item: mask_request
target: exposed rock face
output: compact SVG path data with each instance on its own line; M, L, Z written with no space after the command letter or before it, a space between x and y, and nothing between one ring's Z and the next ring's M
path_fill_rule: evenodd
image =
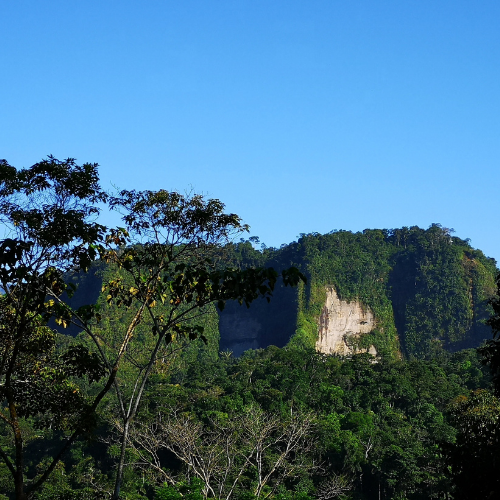
M340 300L334 287L327 287L327 298L320 317L318 339L316 343L316 350L326 354L336 354L344 356L352 354L354 351L350 340L354 340L361 335L372 331L375 327L375 319L371 310L357 301L348 302ZM376 355L376 349L372 346L367 350L371 354ZM355 352L361 352L358 348Z
M260 346L259 339L262 326L255 318L249 317L240 310L229 314L224 314L219 316L219 330L221 333L221 350L231 350L234 356L240 356L245 350L252 349L258 349Z
M228 301L224 310L219 313L219 323L220 341L219 346L221 351L232 351L234 356L240 356L245 350L263 348L273 345L281 348L287 344L295 332L297 313L297 289L290 287L285 287L279 282L275 288L271 302L261 298L252 302L251 307L241 306L236 301Z

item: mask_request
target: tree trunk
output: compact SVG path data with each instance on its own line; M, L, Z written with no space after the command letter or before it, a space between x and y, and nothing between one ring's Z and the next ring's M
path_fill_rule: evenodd
M24 490L24 479L23 475L24 463L24 455L22 431L19 424L16 407L11 389L8 390L9 404L9 408L11 419L11 426L14 434L15 454L15 470L14 476L15 492L15 496L16 500L27 500L27 496ZM12 468L11 472L14 472Z
M123 475L125 456L126 452L128 435L129 431L130 419L126 419L123 430L121 438L121 450L120 457L117 469L115 485L115 488L113 493L112 500L119 500L120 494L121 485L123 480Z
M151 373L156 357L164 338L165 334L159 334L155 347L152 352L144 374L142 376L139 374L136 384L129 403L129 408L126 414L123 412L124 425L121 438L121 453L116 475L115 487L112 500L119 500L120 490L123 479L123 474L125 457L130 425L136 414L150 373ZM146 302L144 302L140 311L136 314L136 318L142 317L142 311L146 306ZM129 331L133 332L133 328L137 325L138 321L134 319L135 323L132 327L129 327ZM117 387L117 393L119 399L121 397ZM121 411L125 411L123 407ZM139 385L138 390L136 385Z
M23 478L22 469L17 471L16 470L15 483L15 499L18 500L28 500L28 496L26 494L24 490L24 482Z

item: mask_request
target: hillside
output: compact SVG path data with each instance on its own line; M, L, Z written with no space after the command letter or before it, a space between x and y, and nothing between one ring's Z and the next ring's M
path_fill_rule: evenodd
M491 330L483 322L492 314L487 300L495 293L496 262L470 246L469 242L453 236L449 230L435 223L427 230L416 227L387 230L366 230L362 232L336 231L324 235L316 234L302 235L298 241L277 249L265 248L261 251L254 250L250 242L241 242L230 249L230 262L243 267L259 265L280 268L296 265L308 276L308 284L296 290L277 288L272 304L258 303L247 311L236 305L229 306L220 316L221 349L228 349L239 355L246 348L266 347L273 344L281 347L288 343L310 347L328 353L347 354L364 350L381 355L424 358L431 357L441 350L454 351L480 345L483 340L491 337Z
M258 251L249 240L230 245L224 249L224 257L229 265L240 267L272 266L278 270L296 265L308 278L308 284L295 289L277 286L272 301L256 300L249 309L230 302L218 318L220 339L218 349L239 356L246 350L291 344L324 352L345 355L365 351L383 356L429 358L443 350L454 352L465 348L476 347L491 336L491 329L483 323L492 314L488 301L495 291L496 262L470 246L468 241L453 236L449 230L435 224L426 230L416 227L387 230L370 229L362 232L336 231L326 234L302 234L298 241L277 249L264 247ZM72 301L77 305L98 299L103 276L109 277L110 270L100 269L81 277L72 277L81 284ZM205 320L211 339L211 350L216 352L218 339L215 308L211 308ZM107 311L103 304L104 321L108 322L118 311Z
M221 262L231 267L273 266L277 270L297 265L309 279L298 289L277 285L271 302L257 300L248 308L230 302L221 313L210 303L192 321L203 323L205 342L178 335L157 358L131 428L127 454L129 458L122 490L127 498L181 499L197 491L197 498L312 500L338 497L356 499L490 498L499 489L497 471L498 444L494 437L500 411L500 401L489 391L491 379L478 350L463 348L478 345L492 333L484 321L491 315L488 299L495 292L496 263L437 224L428 229L410 228L302 235L299 241L277 248L254 249L254 240L222 247ZM117 449L113 436L120 430L120 399L112 390L103 401L95 441L81 441L35 498L83 498L109 498L114 484ZM122 278L125 289L134 286L122 268L97 262L89 273L67 277L79 286L71 301L75 307L94 301L99 305L102 318L92 329L104 348L112 348L116 333L131 323L135 309L119 306L102 292L102 284ZM119 374L125 395L134 394L146 357L159 337L147 315L136 326ZM50 428L26 446L32 476L57 437ZM172 312L169 300L153 305L158 315ZM85 395L100 387L86 379L80 382ZM14 489L4 469L0 482L5 492ZM58 336L59 348L74 344L70 336ZM25 419L32 435L46 419L41 415L41 424ZM81 335L74 345L85 347L86 337ZM204 474L209 466L216 473ZM91 467L92 475L81 473ZM267 472L256 475L258 467Z

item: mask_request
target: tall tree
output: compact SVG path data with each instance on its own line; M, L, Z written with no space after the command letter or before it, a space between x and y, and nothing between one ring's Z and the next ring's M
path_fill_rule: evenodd
M468 396L461 396L452 401L449 408L451 418L458 432L455 445L444 448L448 453L448 460L456 487L454 498L467 500L479 498L490 499L497 498L500 491L500 480L498 473L500 450L500 441L498 435L498 426L500 419L500 400L487 390L472 391Z
M208 304L215 303L221 310L229 298L248 305L260 295L270 300L277 278L281 276L285 285L296 285L303 277L297 269L291 268L279 274L273 268L240 270L223 268L218 261L219 248L236 233L248 229L236 214L225 214L223 204L218 200L206 200L202 196L163 191L123 191L115 196L108 196L98 187L97 164L79 166L71 159L62 162L50 157L28 169L18 171L3 160L1 164L0 215L5 231L11 234L0 243L2 254L0 277L3 290L2 315L3 335L14 331L12 340L4 342L2 397L7 401L11 414L4 418L15 436L16 460L14 465L6 452L0 453L14 476L17 499L23 499L46 479L64 452L87 427L102 399L112 387L116 395L123 427L120 456L113 499L119 498L130 425L136 414L149 377L163 350L181 336L190 340L203 336L203 328L195 320ZM98 379L104 366L104 381L96 397L86 402L79 417L74 419L72 433L41 477L25 488L23 478L23 449L19 411L23 386L15 367L23 365L21 351L34 348L25 344L33 335L33 328L43 328L51 317L64 326L74 322L88 337L95 354L82 346L66 355L78 376L89 372L91 379ZM111 338L99 328L100 315L96 304L87 304L74 311L63 299L62 292L72 292L64 280L66 272L86 271L96 257L116 269L116 274L103 285L107 302L123 308L127 311ZM122 213L124 227L109 229L95 222L102 201ZM134 337L139 324L148 326L149 349L138 357L133 356ZM132 386L124 385L118 376L127 358L135 368ZM47 345L38 346L36 366L45 367L49 359ZM33 407L30 399L25 407Z
M64 274L71 269L85 269L95 255L92 245L103 237L104 227L94 221L99 212L96 205L107 198L99 188L96 164L77 165L71 158L62 162L51 157L19 172L4 160L0 161L0 219L5 237L0 243L0 285L3 293L0 299L0 396L3 409L0 413L4 428L11 436L13 444L12 450L0 449L0 455L11 474L15 485L16 500L24 499L41 485L52 471L63 453L81 433L89 428L91 417L104 394L104 390L91 401L86 398L68 377L88 375L92 382L104 374L99 358L82 346L74 346L62 353L55 353L55 333L45 325L53 313L54 301L47 300L47 294L58 298L65 288ZM70 435L37 479L24 485L25 453L23 419L36 416L37 426L65 429Z
M497 293L490 301L490 303L493 308L493 313L486 324L491 325L493 332L493 338L487 342L485 346L479 349L479 351L483 356L483 360L490 368L495 395L500 397L500 275L499 273L496 280L497 288Z
M122 191L119 195L110 199L110 206L121 212L125 227L112 231L104 244L99 246L101 258L116 268L116 277L105 283L103 289L107 294L106 301L128 309L128 320L115 340L112 351L101 351L110 369L116 370L130 348L136 327L143 322L149 325L148 332L150 349L130 357L135 369L131 386L114 381L121 422L121 451L117 470L114 498L119 499L130 426L137 412L149 377L159 359L165 357L165 350L180 338L195 339L203 336L203 327L196 322L208 304L215 303L222 310L227 300L237 300L248 305L259 296L270 298L279 275L286 285L296 285L302 276L294 267L279 274L272 268L255 268L240 270L222 267L219 257L221 245L225 244L237 233L247 229L238 216L224 213L224 206L219 200L205 199L199 195L186 196L166 191ZM101 337L93 336L99 342Z

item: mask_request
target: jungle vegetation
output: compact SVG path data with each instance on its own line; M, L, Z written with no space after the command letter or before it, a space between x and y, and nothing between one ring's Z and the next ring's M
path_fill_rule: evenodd
M0 243L0 337L0 499L257 499L361 499L494 498L500 490L498 474L499 441L498 358L498 316L500 312L496 263L440 225L360 232L334 231L327 235L307 234L279 249L257 247L255 238L234 243L234 235L247 229L237 215L225 213L221 201L163 191L104 193L98 184L97 165L49 158L21 171L0 161L0 214L6 237ZM360 346L375 344L378 356L361 353L344 358L315 352L318 315L324 302L325 286L334 286L343 300L360 300L374 311L378 328L361 341ZM225 308L248 306L274 329L281 327L266 303L290 307L283 344L248 351L238 358L219 346L218 318ZM102 205L122 212L124 227L106 228L96 218Z
M380 355L407 358L430 359L443 350L452 351L477 347L486 339L491 339L491 328L485 324L493 312L489 300L495 296L497 268L494 259L487 258L481 251L471 247L469 241L453 236L453 230L434 223L427 230L415 226L396 229L369 229L356 233L335 230L327 234L301 234L297 241L277 249L264 247L259 252L251 241L242 241L231 246L230 253L232 266L297 266L309 279L296 290L276 290L275 297L281 308L293 309L292 323L281 317L281 325L289 332L285 344L291 339L292 344L314 347L317 336L318 319L325 302L327 286L333 286L342 300L358 300L373 311L378 327L359 342L361 349L373 344ZM257 305L248 312L254 311L261 323L272 323L279 311Z

